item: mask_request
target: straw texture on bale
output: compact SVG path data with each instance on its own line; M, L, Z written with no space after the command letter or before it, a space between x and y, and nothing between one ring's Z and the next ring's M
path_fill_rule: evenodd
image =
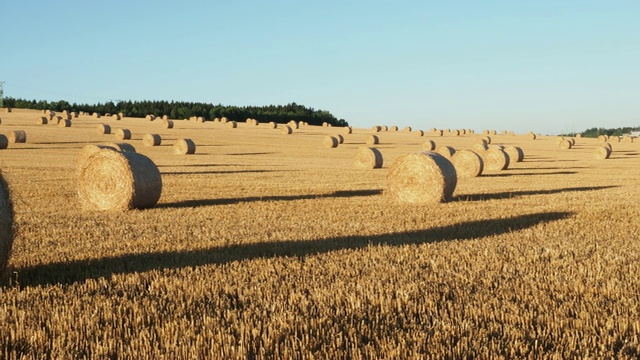
M474 152L470 150L461 150L455 152L451 158L451 161L454 166L456 170L456 173L459 179L476 177L482 174L484 164L481 156Z
M408 126L407 126L403 128L403 131L406 132L410 132L412 131L412 127Z
M196 122L203 123L205 121L204 117L197 117L196 120Z
M570 140L566 139L565 140L561 140L559 143L559 147L562 149L570 149L572 148L572 144Z
M0 149L5 149L8 147L9 141L7 137L5 135L1 134L0 135Z
M230 121L227 126L230 128L237 128L237 124L236 121Z
M634 138L633 138L629 136L625 136L622 138L622 142L629 143L633 143Z
M608 140L609 142L616 143L620 142L620 138L617 136L610 136Z
M61 127L71 127L72 123L71 120L67 119L62 119L58 122L58 126Z
M435 151L445 157L450 159L455 153L456 152L455 148L454 148L450 146L446 146L442 145L443 146L438 146L435 150Z
M357 167L372 169L381 168L383 164L383 158L381 153L378 149L370 147L360 147L356 152L354 159L355 163Z
M599 159L602 160L607 159L609 158L611 153L611 149L605 146L596 146L593 153L595 159Z
M120 151L119 149L113 146L106 144L91 144L83 147L78 156L76 161L78 174L83 167L88 158L94 154L101 150L107 149L113 151Z
M347 126L343 128L343 133L346 134L351 134L352 132L352 128L351 126Z
M433 152L419 152L401 156L393 162L388 171L387 176L387 184L386 193L394 199L403 203L420 204L424 204L445 202L450 200L455 190L457 183L457 178L456 171L452 163L440 154Z
M47 118L43 116L44 117L40 117L36 120L36 124L40 125L47 124L48 122Z
M365 141L366 144L371 145L375 145L379 143L379 139L378 136L374 135L368 135Z
M433 133L434 136L443 136L443 130L436 129Z
M6 181L0 171L0 277L4 274L8 264L14 239L14 216L13 205L11 197L10 189Z
M172 129L174 126L174 122L171 120L163 120L163 127L167 129Z
M336 137L332 136L325 136L323 140L323 143L325 147L330 148L334 148L338 147L339 141Z
M606 142L608 139L609 138L605 135L600 135L596 138L602 142Z
M127 129L118 129L116 132L116 137L120 140L124 140L131 139L131 131Z
M178 139L174 145L174 152L177 154L183 155L194 154L196 150L196 145L191 139L185 138L181 139Z
M344 142L344 137L342 135L338 134L335 136L338 140L339 144L345 143Z
M524 160L524 152L521 147L513 146L507 146L502 149L506 152L509 157L510 163L521 162Z
M436 147L436 143L432 140L428 140L421 144L422 150L427 151L434 151Z
M283 125L285 126L280 126L279 128L282 134L292 134L293 130L291 126L289 125Z
M483 171L488 172L498 172L507 169L509 165L510 160L508 155L505 151L497 147L488 149L483 156L484 167Z
M156 134L148 133L144 135L143 140L143 144L146 146L157 146L161 145L162 137L158 134Z
M106 143L98 145L100 146L104 146L113 148L121 152L136 152L136 150L134 146L128 143Z
M23 130L12 130L14 131L10 131L8 135L8 139L10 143L26 143L27 135L25 131Z
M146 156L132 152L118 152L107 149L100 149L86 159L79 169L78 182L78 197L84 208L92 210L116 210L143 209L155 206L160 197L162 189L162 181L160 173L156 165Z

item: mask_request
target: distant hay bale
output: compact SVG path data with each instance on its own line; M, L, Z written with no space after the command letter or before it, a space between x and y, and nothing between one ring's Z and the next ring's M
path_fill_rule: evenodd
M535 133L531 132L529 132L528 135L527 135L530 140L535 140L537 139L537 135Z
M457 182L457 174L454 166L446 157L434 152L419 152L401 156L393 162L388 171L386 193L396 200L404 203L419 204L439 203L449 201L454 193Z
M502 135L506 135L507 134L507 130L501 130L500 133Z
M8 184L0 171L0 277L4 274L7 268L11 254L12 247L14 239L14 213L11 192Z
M197 117L196 120L196 122L202 123L206 122L205 121L204 117Z
M460 131L456 129L454 129L450 131L450 134L454 136L458 136L460 135Z
M118 121L121 120L121 116L118 114L113 114L112 117L113 119Z
M487 145L492 143L492 138L489 136L485 136L480 139L485 141Z
M121 119L125 117L124 116L123 112L119 112L118 115L119 115Z
M430 128L429 132L433 133L437 131L437 129L435 128Z
M162 120L169 120L169 116L165 114L165 115L162 116Z
M497 135L497 131L493 129L491 131L490 129L489 135Z
M283 125L278 127L280 130L282 134L292 134L293 132L293 130L291 126L289 125Z
M292 120L288 122L288 125L293 129L298 129L299 127L299 123L297 121L293 120Z
M609 138L605 135L600 135L596 138L602 142L606 142L608 139Z
M412 131L412 127L408 126L404 127L402 131L406 132L410 132Z
M53 125L58 125L62 119L62 117L60 116L54 115L49 119L49 123Z
M39 125L43 125L48 123L48 121L46 117L43 116L36 119L36 124Z
M99 124L96 129L98 134L109 134L111 133L111 129L110 125L106 124Z
M118 129L115 134L118 139L121 140L126 140L131 139L131 131L127 129Z
M112 114L108 112L103 115L106 117L111 117L112 115Z
M183 155L194 154L196 150L196 146L194 142L190 139L186 138L181 138L183 139L179 139L174 143L173 147L174 149L174 153L181 155Z
M149 114L145 116L145 119L149 121L153 121L155 120L155 116L151 114Z
M395 132L398 131L398 126L394 126L396 125L389 127L389 131Z
M325 136L323 140L323 145L328 148L334 148L338 147L339 141L336 137L332 136Z
M0 149L5 149L8 147L9 141L7 137L5 135L1 134L0 135Z
M572 146L575 146L576 141L575 138L571 138L567 139L572 143Z
M519 147L515 146L505 146L503 150L507 153L508 157L509 157L510 163L521 162L524 160L524 154L523 150Z
M230 120L228 118L223 116L220 120L221 122L222 123L226 123Z
M624 136L622 139L623 142L628 143L633 143L634 140L635 139L629 136Z
M582 138L582 135L579 133L574 136L577 138Z
M566 139L559 141L559 147L562 149L570 149L572 148L572 144L570 140Z
M451 161L455 168L458 179L467 178L477 177L482 173L484 164L481 156L474 152L470 150L461 150L455 152L451 158Z
M611 153L611 149L609 147L603 146L596 146L594 150L593 155L595 159L603 160L609 158Z
M424 136L424 131L422 130L418 130L414 132L417 136L421 137Z
M324 127L328 127L329 124L327 122L323 122L322 125Z
M230 121L227 126L230 128L237 128L237 122L235 121Z
M389 131L389 127L385 125L381 125L383 126L380 126L380 130L383 131Z
M484 171L489 172L498 172L507 169L509 165L510 161L508 154L503 150L499 148L490 148L484 153L483 157L484 167Z
M165 120L167 119L163 120L163 127L167 129L172 129L174 126L174 122L171 120Z
M8 107L6 109L5 107L5 112L10 113L12 112L12 108Z
M343 133L346 134L352 134L352 128L351 126L347 126L343 128Z
M100 149L87 158L80 166L78 178L78 195L80 202L85 209L94 210L116 210L143 209L155 206L160 197L162 189L162 181L160 173L156 165L146 156L132 152L119 152L108 149Z
M366 144L371 145L375 145L379 143L379 139L378 136L374 135L368 135L365 141Z
M609 142L605 142L599 145L607 147L610 150L612 151L612 146Z
M220 122L220 118L216 117L213 119L214 124L215 123L219 123Z
M136 150L134 146L128 143L119 143L109 142L111 143L107 143L99 144L99 146L104 146L116 149L117 151L124 152L136 152Z
M253 120L252 123L254 126L257 126L261 123L256 119L251 119Z
M297 128L300 128L304 126L308 126L308 123L303 121L298 121L297 126ZM328 124L329 127L331 127L331 124Z
M617 136L610 136L608 139L609 142L616 143L620 142L620 138Z
M383 163L383 158L381 153L378 149L371 147L360 147L356 152L354 157L354 161L357 167L372 169L382 168Z
M338 139L339 144L345 143L344 142L344 137L342 135L338 134L334 136Z
M488 135L490 134L490 130L486 129L485 128L482 132L483 135Z
M436 143L432 140L428 140L421 144L422 150L427 151L434 151L436 148Z
M508 134L510 136L515 136L515 132L513 131L509 131Z
M101 117L100 113L94 112L93 115L94 118L99 118Z
M23 130L14 130L9 132L7 137L9 141L9 143L26 143L27 135L25 131Z
M382 130L381 126L376 125L374 126L373 126L371 130L375 132L379 132L382 131Z
M489 142L485 138L481 138L477 140L476 143L477 144L484 146L486 148L488 146Z
M272 129L276 129L278 126L276 122L271 121L271 122L268 123L268 127Z
M456 150L452 146L448 146L442 145L436 148L435 151L436 152L445 157L449 159L455 154Z
M150 147L155 146L159 146L161 143L162 139L160 135L158 134L148 133L143 136L143 145L146 146Z
M440 130L436 129L433 133L434 136L443 136L443 130Z
M58 124L59 127L71 127L72 123L71 120L67 119L61 119Z

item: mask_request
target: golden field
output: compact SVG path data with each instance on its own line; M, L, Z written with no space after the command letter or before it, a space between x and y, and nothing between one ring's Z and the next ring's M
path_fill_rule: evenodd
M175 120L174 129L163 129L161 120L78 117L69 128L36 124L41 111L19 110L1 114L0 135L19 128L27 132L27 142L0 151L0 167L12 190L17 230L9 272L0 291L0 359L270 359L290 359L639 358L640 348L640 143L615 143L609 160L595 160L592 153L598 139L577 139L574 148L562 151L552 135L531 140L525 135L492 135L492 144L517 145L524 150L525 160L504 171L459 181L451 203L418 206L395 203L384 193L387 168L400 155L419 150L426 139L462 150L474 145L482 134L438 137L399 131L377 133L384 162L383 169L361 170L353 166L353 156L372 130L356 128L349 136L336 127L304 126L288 136L263 124L256 126L241 122L233 129L222 123ZM118 141L114 135L99 135L95 128L102 123L132 131L131 145L154 161L162 174L163 190L159 203L152 209L121 212L83 211L76 196L76 158L84 145ZM172 145L178 138L191 138L197 145L196 155L174 155ZM323 147L324 136L342 133L346 141L336 148ZM144 147L143 136L148 133L161 134L162 146Z

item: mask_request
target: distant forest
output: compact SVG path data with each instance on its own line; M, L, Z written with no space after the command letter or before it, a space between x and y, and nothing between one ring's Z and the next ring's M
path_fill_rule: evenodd
M65 110L91 113L96 112L101 114L110 113L121 113L125 116L143 118L150 114L158 116L167 115L173 119L187 119L193 116L200 117L210 120L217 118L226 117L230 120L243 121L249 118L264 122L286 123L292 120L307 122L311 125L321 125L325 122L335 126L348 126L348 122L343 119L338 119L328 111L310 108L294 103L285 105L249 106L244 107L217 105L206 103L171 101L123 101L92 104L72 104L64 100L50 102L42 100L33 100L15 99L10 97L4 99L4 107L28 109L61 111Z
M595 138L601 135L614 136L622 136L628 134L632 131L636 131L640 130L640 126L636 127L630 127L612 128L608 129L604 128L596 128L596 127L588 129L580 133L560 134L563 136L574 136L577 134L581 134L582 137Z

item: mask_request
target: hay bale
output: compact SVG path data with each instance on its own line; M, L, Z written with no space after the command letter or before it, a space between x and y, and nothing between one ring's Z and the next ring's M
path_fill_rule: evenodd
M352 128L351 126L347 126L343 128L343 133L346 134L352 134Z
M414 132L417 136L422 137L424 136L424 131L422 130L418 130Z
M439 137L443 136L444 132L443 134L443 130L439 130L437 129L433 132L433 136L441 136Z
M405 132L410 132L412 131L412 127L408 126L404 127L402 131Z
M165 120L167 119L163 120L163 127L167 129L172 129L174 126L174 122L171 120Z
M11 253L14 237L14 215L13 206L10 189L8 184L0 172L0 278L4 274L7 268Z
M237 128L237 122L235 121L230 121L227 126L230 128Z
M358 167L372 169L381 168L383 164L383 158L381 153L378 149L370 147L360 147L355 154L354 159L355 165Z
M488 172L498 172L507 169L509 165L510 160L508 154L503 150L499 148L495 147L496 148L491 148L486 151L483 156L484 167L483 171Z
M8 137L9 143L26 143L27 135L25 131L23 130L12 130L14 131L10 131L7 137Z
M9 142L8 138L4 135L0 134L0 149L6 149L8 146Z
M204 117L197 117L196 120L196 122L202 123L206 122L205 121Z
M489 136L485 136L481 138L480 141L484 140L484 143L485 141L487 145L490 144L491 144L492 140L493 139Z
M121 120L121 116L118 114L114 114L113 113L112 118L117 121Z
M12 112L12 109L10 107L6 107L8 108L5 108L5 112L10 113Z
M366 144L371 145L375 145L379 143L379 139L378 136L374 135L368 135L365 141Z
M611 152L612 150L612 146L609 142L605 142L599 145L607 147Z
M455 154L456 150L451 146L447 146L441 145L436 148L435 151L436 152L449 159Z
M566 139L563 140L559 142L559 147L562 149L570 149L572 148L572 144L570 140Z
M381 127L381 131L388 131L389 129L389 127L385 125L382 125Z
M100 149L85 160L79 169L78 180L78 195L80 202L85 209L92 210L124 210L149 208L155 206L160 197L162 189L162 181L160 173L156 165L146 156L132 152L119 152L108 149Z
M151 114L149 114L145 116L145 119L149 121L153 121L155 120L155 116Z
M72 123L71 120L67 119L61 119L58 124L59 127L71 127Z
M268 123L268 127L272 129L276 129L278 126L276 122L271 121L271 122Z
M394 132L398 131L398 126L392 126L390 127L389 127L388 131L390 131Z
M48 121L46 117L43 116L36 119L36 124L39 125L43 125L48 123Z
M482 173L484 164L481 156L474 152L470 150L461 150L455 152L451 158L451 161L455 168L458 179L467 178L477 177Z
M77 112L71 112L70 115L72 118L78 118L78 116L79 116Z
M593 155L595 159L603 160L609 158L611 153L611 149L609 147L603 146L596 146L594 150Z
M608 139L608 141L614 143L618 143L620 142L620 138L617 136L610 136Z
M222 123L226 123L230 120L228 118L223 116L220 120L221 122Z
M50 117L49 122L50 124L54 125L58 125L62 119L62 117L60 116L54 115Z
M450 134L454 136L458 136L460 135L460 131L456 129L453 130L452 131L451 129Z
M380 132L382 130L381 126L376 125L374 126L373 126L371 130L375 132Z
M624 136L622 140L623 142L628 143L632 143L634 142L634 138L629 136Z
M131 131L127 129L117 129L115 135L116 133L116 137L120 140L124 140L131 139Z
M100 113L94 112L93 115L94 118L99 118L101 117Z
M609 138L605 135L599 135L597 138L598 140L602 142L606 142L608 139Z
M513 131L509 131L508 134L510 136L515 136L515 132Z
M162 116L162 120L169 120L169 116L165 114L165 115Z
M450 200L457 184L457 177L455 168L451 162L440 154L433 152L419 152L400 156L390 167L387 174L387 186L386 193L396 200L405 203L420 204L424 204L445 202Z
M136 150L134 146L128 143L115 143L111 142L109 143L105 143L98 145L100 146L104 146L116 149L117 151L124 152L136 152Z
M160 135L158 134L157 134L148 133L144 135L143 140L143 145L151 147L152 146L158 146L160 145L162 140Z
M111 133L111 129L110 125L106 124L99 124L96 129L98 134L109 134Z
M574 136L577 138L582 138L582 135L579 133L578 133Z
M344 143L344 137L342 135L338 134L335 136L338 140L340 145L341 144Z
M322 125L323 127L327 127L330 125L326 122L323 122Z
M435 142L431 140L428 140L421 144L422 150L427 151L434 151L436 148L436 144Z
M489 135L497 135L497 131L493 129L491 131L490 129Z
M288 126L289 126L293 129L298 129L299 127L299 123L297 121L293 120L292 120L288 122Z
M293 130L291 126L289 125L283 125L285 126L280 126L279 128L282 134L292 134L293 132Z
M531 132L529 132L528 135L527 135L530 140L535 140L537 139L537 135L535 133Z
M506 135L508 133L507 130L501 130L500 133L502 135Z
M524 160L524 154L523 150L519 147L515 146L505 146L503 150L507 153L508 157L509 157L510 163L521 162Z
M190 139L186 138L181 138L183 139L178 139L174 144L173 149L174 147L174 153L176 154L183 155L194 154L196 150L196 146L194 142Z
M323 140L323 145L328 148L334 148L338 147L339 141L336 137L332 136L325 136Z

